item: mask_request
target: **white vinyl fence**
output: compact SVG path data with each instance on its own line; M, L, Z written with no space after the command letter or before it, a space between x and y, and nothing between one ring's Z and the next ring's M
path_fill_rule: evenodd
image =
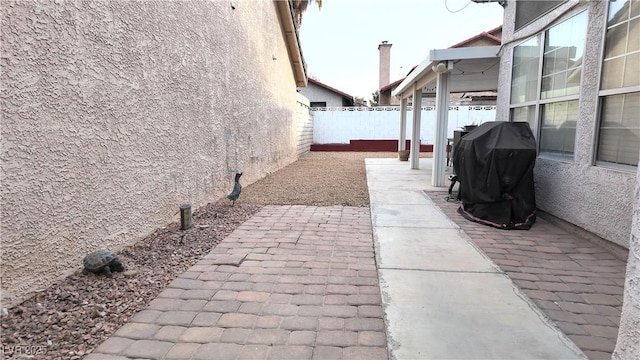
M348 144L350 140L389 140L398 139L400 128L400 106L381 106L370 108L362 107L312 108L313 120L313 144ZM448 117L448 137L453 139L453 131L459 129L465 125L479 124L495 120L496 106L450 106ZM422 106L421 111L421 121L420 134L421 144L434 144L435 124L436 112L434 106ZM412 130L412 107L408 107L407 117L406 139L410 139Z

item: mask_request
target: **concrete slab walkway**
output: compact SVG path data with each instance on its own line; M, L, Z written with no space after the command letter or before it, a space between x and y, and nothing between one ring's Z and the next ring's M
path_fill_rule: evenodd
M410 170L408 164L392 159L367 159L366 164L371 206L373 229L386 321L390 358L397 359L577 359L586 357L520 290L485 254L478 249L467 235L438 208L424 191L430 183L430 159L420 159L421 170Z
M534 226L529 231L504 231L468 221L456 213L460 203L446 201L446 192L428 192L435 204L469 236L549 318L592 360L606 360L610 359L616 343L621 313L628 251L621 248L611 249L612 243L606 248L596 242L587 240L558 225L539 216Z

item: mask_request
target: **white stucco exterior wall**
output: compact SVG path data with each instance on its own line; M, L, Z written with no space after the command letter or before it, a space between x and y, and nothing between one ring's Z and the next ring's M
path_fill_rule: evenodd
M309 152L313 141L313 117L310 110L310 104L308 99L299 93L297 93L296 100L297 103L295 116L297 133L297 154L300 155Z
M617 343L612 358L615 360L640 359L640 165L639 167L635 189L633 217L632 229L630 239L629 253L625 283L625 290L620 324Z
M54 279L79 268L84 255L98 248L118 249L175 220L181 203L189 202L194 209L224 196L232 186L232 168L244 170L243 184L249 184L295 160L298 136L294 123L296 108L296 89L292 69L274 3L270 1L237 2L235 11L227 1L129 1L101 2L3 1L0 11L1 50L0 99L2 115L0 159L2 304L13 303L29 292L49 285Z
M576 135L575 153L574 162L565 162L538 156L535 169L536 199L538 208L587 230L603 238L625 247L629 247L629 236L631 229L632 199L636 178L635 172L619 170L594 165L594 142L596 138L598 90L602 53L603 34L606 24L607 1L580 1L570 0L539 19L515 32L515 2L509 1L504 10L503 43L504 47L501 54L499 85L499 93L507 95L498 97L497 119L508 122L513 46L542 31L560 16L569 16L584 10L588 11L588 30L584 60Z

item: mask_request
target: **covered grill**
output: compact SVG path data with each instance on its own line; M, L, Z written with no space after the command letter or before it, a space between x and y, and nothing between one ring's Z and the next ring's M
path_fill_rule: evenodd
M536 143L532 132L527 122L489 122L483 124L460 139L455 145L453 160L453 166L459 182L459 197L462 202L458 212L469 220L503 229L529 229L536 220L536 210L533 172L536 155Z

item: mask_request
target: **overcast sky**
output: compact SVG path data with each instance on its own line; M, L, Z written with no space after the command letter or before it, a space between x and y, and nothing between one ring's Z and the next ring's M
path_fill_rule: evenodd
M320 11L314 1L304 14L300 31L301 45L309 76L348 94L369 100L378 87L378 64L379 60L378 45L383 41L391 42L391 82L404 77L409 70L423 61L428 55L429 50L448 47L482 32L490 30L502 24L503 8L496 3L477 4L467 0L324 0Z

